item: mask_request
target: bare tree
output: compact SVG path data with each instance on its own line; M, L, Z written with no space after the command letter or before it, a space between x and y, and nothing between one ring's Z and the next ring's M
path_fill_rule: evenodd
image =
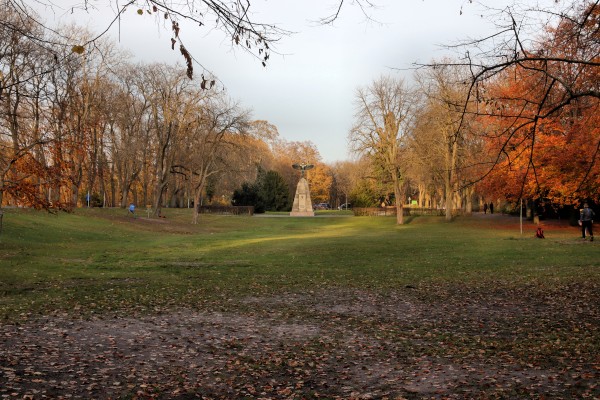
M192 83L182 73L178 73L174 68L161 64L155 64L145 67L145 84L140 87L142 95L149 106L149 129L151 130L153 139L151 145L154 164L155 185L154 196L154 215L160 216L164 194L167 188L173 164L174 164L181 140L183 140L188 130L188 122L191 118L192 113L196 112L196 101Z
M375 165L379 167L393 188L397 213L397 224L403 224L403 205L405 196L404 183L404 172L406 167L405 152L406 141L413 127L415 111L418 101L416 93L407 87L404 81L393 79L389 77L382 77L366 88L358 88L356 95L357 110L355 116L355 123L349 134L350 144L353 151L359 154L368 155Z
M149 98L143 96L142 93L145 80L143 76L143 69L138 66L128 66L120 70L118 84L115 88L115 96L113 106L115 122L109 132L110 155L120 192L120 207L126 207L128 200L128 195L132 190L132 186L139 176L145 165L145 156L150 144L150 131L148 123L149 109Z
M412 184L416 187L418 203L419 207L437 207L442 204L445 197L443 188L445 187L444 178L448 175L444 173L445 169L444 156L446 146L444 142L440 137L440 130L431 126L437 124L434 108L425 103L425 106L418 112L415 122L415 129L409 140L408 150L409 165L406 173L411 177ZM437 196L441 191L441 197Z
M104 134L108 124L108 111L110 107L107 97L112 77L110 71L114 65L110 65L114 59L112 52L113 44L105 41L97 43L103 50L103 56L99 53L88 53L83 56L73 55L59 67L48 74L52 80L52 101L49 106L52 110L52 127L55 137L56 158L55 162L67 176L70 182L68 202L73 206L77 205L81 191L86 189L91 191L96 182L99 167L98 162L102 158L100 151L104 143ZM85 30L72 26L65 29L65 36L81 37L88 34Z
M452 213L458 206L457 201L462 198L461 191L466 191L470 194L471 189L465 189L465 185L461 184L464 177L464 162L468 149L471 121L465 119L463 113L467 90L465 83L466 77L464 68L445 65L437 68L428 69L418 74L417 79L420 84L420 88L426 96L426 100L420 113L413 143L418 156L416 161L425 163L431 171L442 177L444 184L446 220L452 220ZM470 208L470 195L467 195L467 208ZM417 143L425 140L425 145Z
M266 141L276 133L276 128L265 121L252 121L249 125L249 131L245 134L228 134L225 139L227 145L224 151L220 157L222 165L219 172L211 177L210 181L214 184L214 195L219 198L228 202L231 198L234 191L240 188L244 183L255 182L257 178L259 170L265 171L274 170L274 157L269 146ZM260 132L261 126L266 129L267 125L275 130L267 129L271 132Z
M0 9L0 50L0 209L6 192L30 206L48 208L50 204L43 192L41 184L57 177L56 171L49 169L46 160L45 146L54 139L45 126L47 120L47 93L48 79L43 73L45 64L52 63L52 58L46 48L38 45L28 38L41 36L42 32L38 29L32 19L21 19L12 9ZM19 29L16 33L12 28Z
M348 199L358 179L357 170L360 167L358 162L348 161L335 162L331 167L334 181L333 185L336 194L335 198L338 203L346 204L348 203Z
M247 111L240 109L239 105L229 100L223 93L197 97L195 111L188 121L188 129L186 137L182 140L179 162L173 165L173 171L185 175L189 181L193 192L194 204L193 223L198 223L198 207L201 202L201 198L210 177L218 173L226 166L225 162L226 154L230 148L236 145L234 140L228 140L229 136L244 134L248 131L249 115Z

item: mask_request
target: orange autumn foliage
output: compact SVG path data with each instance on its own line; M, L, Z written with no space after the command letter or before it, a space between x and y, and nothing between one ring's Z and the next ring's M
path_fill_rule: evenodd
M581 9L583 23L566 19L553 28L549 29L540 49L525 54L527 59L504 70L486 88L487 102L484 120L493 126L492 133L486 136L487 152L495 157L495 167L487 176L483 185L490 194L512 200L520 198L538 199L543 198L555 204L576 204L582 199L600 200L600 69L597 64L600 47L598 30L594 28L600 19L600 7L594 5Z
M544 198L556 204L575 204L582 198L598 199L600 191L600 163L598 151L600 143L600 101L592 98L585 107L567 106L560 112L544 118L528 109L526 101L514 101L513 107L505 107L505 111L512 112L519 108L521 114L517 117L498 116L490 119L496 128L497 136L488 136L486 142L487 152L499 156L495 167L482 184L488 193L511 200L515 200L521 197L532 199ZM515 80L515 86L521 84Z
M47 167L43 165L30 153L26 153L14 161L13 167L6 176L3 189L6 196L15 199L17 205L25 207L30 207L38 209L51 209L68 210L72 208L71 204L58 201L50 201L45 193L41 191L42 183L46 186L55 187L59 187L65 184L65 179L62 167L58 165Z

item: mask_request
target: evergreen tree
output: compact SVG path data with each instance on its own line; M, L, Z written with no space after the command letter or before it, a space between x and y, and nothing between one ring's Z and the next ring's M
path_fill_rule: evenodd
M290 209L289 194L289 188L285 180L278 172L272 170L261 176L261 180L259 184L259 193L265 205L265 209L268 211L285 211Z
M255 206L255 213L262 213L266 211L285 211L290 209L289 190L288 186L284 178L280 174L275 171L270 171L266 172L259 167L256 181L252 184L250 183L244 183L240 189L234 191L232 200L232 204L238 206Z
M232 204L235 206L254 206L254 213L265 213L265 208L264 203L259 195L259 191L256 184L247 183L243 183L241 188L234 191L232 198Z

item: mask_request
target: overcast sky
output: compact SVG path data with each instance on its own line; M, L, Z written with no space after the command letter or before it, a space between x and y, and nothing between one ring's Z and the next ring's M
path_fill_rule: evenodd
M480 37L494 28L482 15L481 8L467 0L374 0L379 7L368 11L374 22L367 21L359 8L347 1L337 21L331 26L319 26L315 21L332 13L338 0L252 0L251 5L256 22L276 23L279 27L296 33L282 39L276 49L279 54L272 53L266 69L259 61L243 51L232 49L230 40L218 31L209 33L187 26L183 27L181 34L187 49L225 85L230 96L252 111L254 119L266 120L276 126L281 137L290 141L310 141L315 143L325 163L348 159L347 135L354 118L354 94L357 87L366 86L385 73L411 81L412 71L398 70L408 68L415 62L428 62L449 53L441 46L471 37ZM120 28L114 27L110 32L113 37L119 37L120 45L130 50L136 59L146 62L182 62L180 52L170 50L170 30L159 27L152 16L139 16L132 7L121 21ZM77 14L78 24L102 25L104 20L95 12L88 15Z

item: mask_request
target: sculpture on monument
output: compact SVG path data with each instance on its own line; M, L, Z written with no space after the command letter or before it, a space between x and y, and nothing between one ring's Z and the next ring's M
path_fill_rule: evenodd
M302 163L303 164L292 164L293 168L301 171L301 177L298 183L290 216L314 216L314 213L311 200L308 182L304 176L306 170L312 169L315 165Z

